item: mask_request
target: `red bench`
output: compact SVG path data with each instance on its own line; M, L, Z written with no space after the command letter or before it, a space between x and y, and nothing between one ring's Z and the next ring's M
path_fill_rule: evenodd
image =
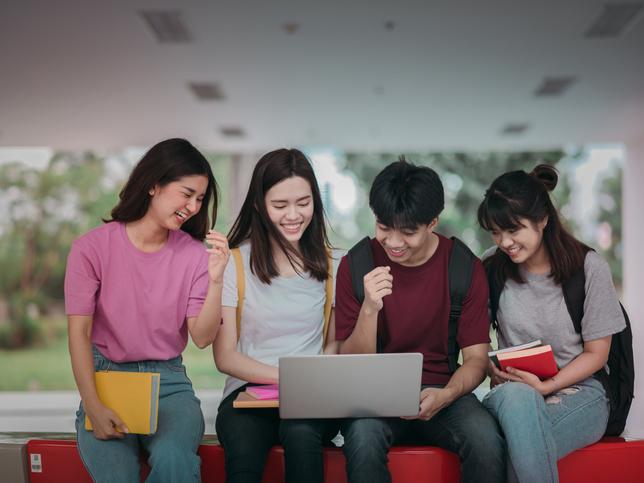
M625 442L620 439L608 439L577 451L558 462L561 483L634 483L644 481L644 440ZM449 483L457 483L461 477L457 455L435 447L393 447L389 454L389 467L396 483L415 483L419 481ZM83 482L91 483L91 479L85 470L78 454L75 441L49 440L30 440L27 445L30 483ZM218 444L201 444L199 451L202 461L202 481L206 483L225 482L224 451ZM344 458L340 449L327 449L324 454L325 464L325 482L346 483L344 468ZM280 483L284 481L283 450L276 446L270 452L265 471L263 483ZM149 470L144 465L142 478ZM41 467L34 466L34 461Z

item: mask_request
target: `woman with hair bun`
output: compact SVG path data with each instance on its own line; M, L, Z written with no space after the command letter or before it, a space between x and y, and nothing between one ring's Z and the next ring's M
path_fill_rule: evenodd
M529 372L508 368L506 372L498 369L490 362L488 373L493 387L482 403L497 419L506 437L508 449L508 480L522 482L558 482L557 461L574 450L595 442L604 435L609 414L609 403L606 392L597 375L607 364L612 334L622 331L625 325L608 264L595 252L571 235L562 224L548 193L557 186L558 172L550 165L539 165L529 174L524 171L514 171L503 174L492 183L478 209L478 221L481 227L491 233L496 246L484 254L484 263L493 293L500 293L496 305L492 295L493 313L496 317L499 348L511 347L538 339L552 347L559 371L555 376L544 380ZM564 299L562 285L583 269L585 276L585 300L580 334L575 330Z

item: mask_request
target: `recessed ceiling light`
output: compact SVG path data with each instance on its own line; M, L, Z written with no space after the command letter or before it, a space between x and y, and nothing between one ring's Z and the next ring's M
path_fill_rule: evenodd
M391 31L395 30L396 25L395 22L391 20L387 20L386 22L385 20L384 26L386 30Z
M296 33L299 29L299 24L298 24L294 22L287 22L282 25L282 28L287 34L292 35Z
M221 134L225 137L232 138L240 138L245 136L245 132L244 131L241 127L235 126L229 126L220 128L220 129Z
M585 33L585 36L589 38L611 38L618 37L626 32L628 28L633 26L644 6L644 3L639 2L637 3L623 3L607 4L603 6L603 11L591 26Z
M189 88L198 100L205 101L223 100L224 96L223 92L221 88L218 83L198 82L190 82L188 85Z
M545 77L539 87L535 90L534 95L539 97L552 96L557 96L561 95L573 85L577 80L577 78L573 76L564 76L560 77Z
M525 133L529 128L529 124L525 123L513 122L514 123L509 123L505 125L502 129L501 134L510 136L515 135L519 135Z
M190 34L184 24L181 17L181 12L177 10L145 10L138 12L142 17L158 41L162 43L179 43L190 42L192 39Z

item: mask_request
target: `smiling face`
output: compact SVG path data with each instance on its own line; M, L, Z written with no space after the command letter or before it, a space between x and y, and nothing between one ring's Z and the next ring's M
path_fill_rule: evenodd
M271 221L284 238L297 248L299 245L299 241L312 220L314 208L311 186L303 177L293 176L276 184L267 191L265 197L266 210Z
M537 259L543 258L545 252L545 248L543 244L543 231L547 223L547 217L538 223L534 223L527 219L522 218L517 221L521 224L513 228L503 229L496 227L492 230L492 237L495 243L502 251L508 255L513 262L518 264L529 263Z
M429 225L419 225L414 228L404 228L398 229L389 227L377 221L376 225L375 236L378 242L381 244L390 260L399 264L406 266L416 266L423 263L428 257L432 244L432 236L433 230L437 222L436 218Z
M192 175L180 178L163 186L158 185L149 192L151 199L147 214L161 226L166 229L173 230L179 229L185 221L198 213L202 206L204 196L208 187L208 177L201 175Z

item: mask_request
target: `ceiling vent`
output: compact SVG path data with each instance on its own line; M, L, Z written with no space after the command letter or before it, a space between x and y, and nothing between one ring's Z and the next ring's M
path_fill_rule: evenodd
M503 135L514 136L522 134L526 132L529 128L529 123L508 123L503 127L501 132Z
M142 17L158 41L162 43L182 43L189 42L193 39L184 24L181 17L181 12L176 10L146 10L139 12Z
M241 138L245 136L245 132L244 131L241 127L235 126L229 126L227 127L223 127L219 130L223 136L227 138Z
M586 38L614 38L623 35L628 29L634 25L638 15L642 10L644 3L622 3L608 4L604 5L602 13L593 24L585 33Z
M190 82L188 86L191 91L196 98L201 101L214 101L223 100L224 96L223 92L221 88L217 83L195 82Z
M546 77L535 91L534 95L538 97L555 96L561 95L573 85L577 81L576 77L570 76L566 77Z

